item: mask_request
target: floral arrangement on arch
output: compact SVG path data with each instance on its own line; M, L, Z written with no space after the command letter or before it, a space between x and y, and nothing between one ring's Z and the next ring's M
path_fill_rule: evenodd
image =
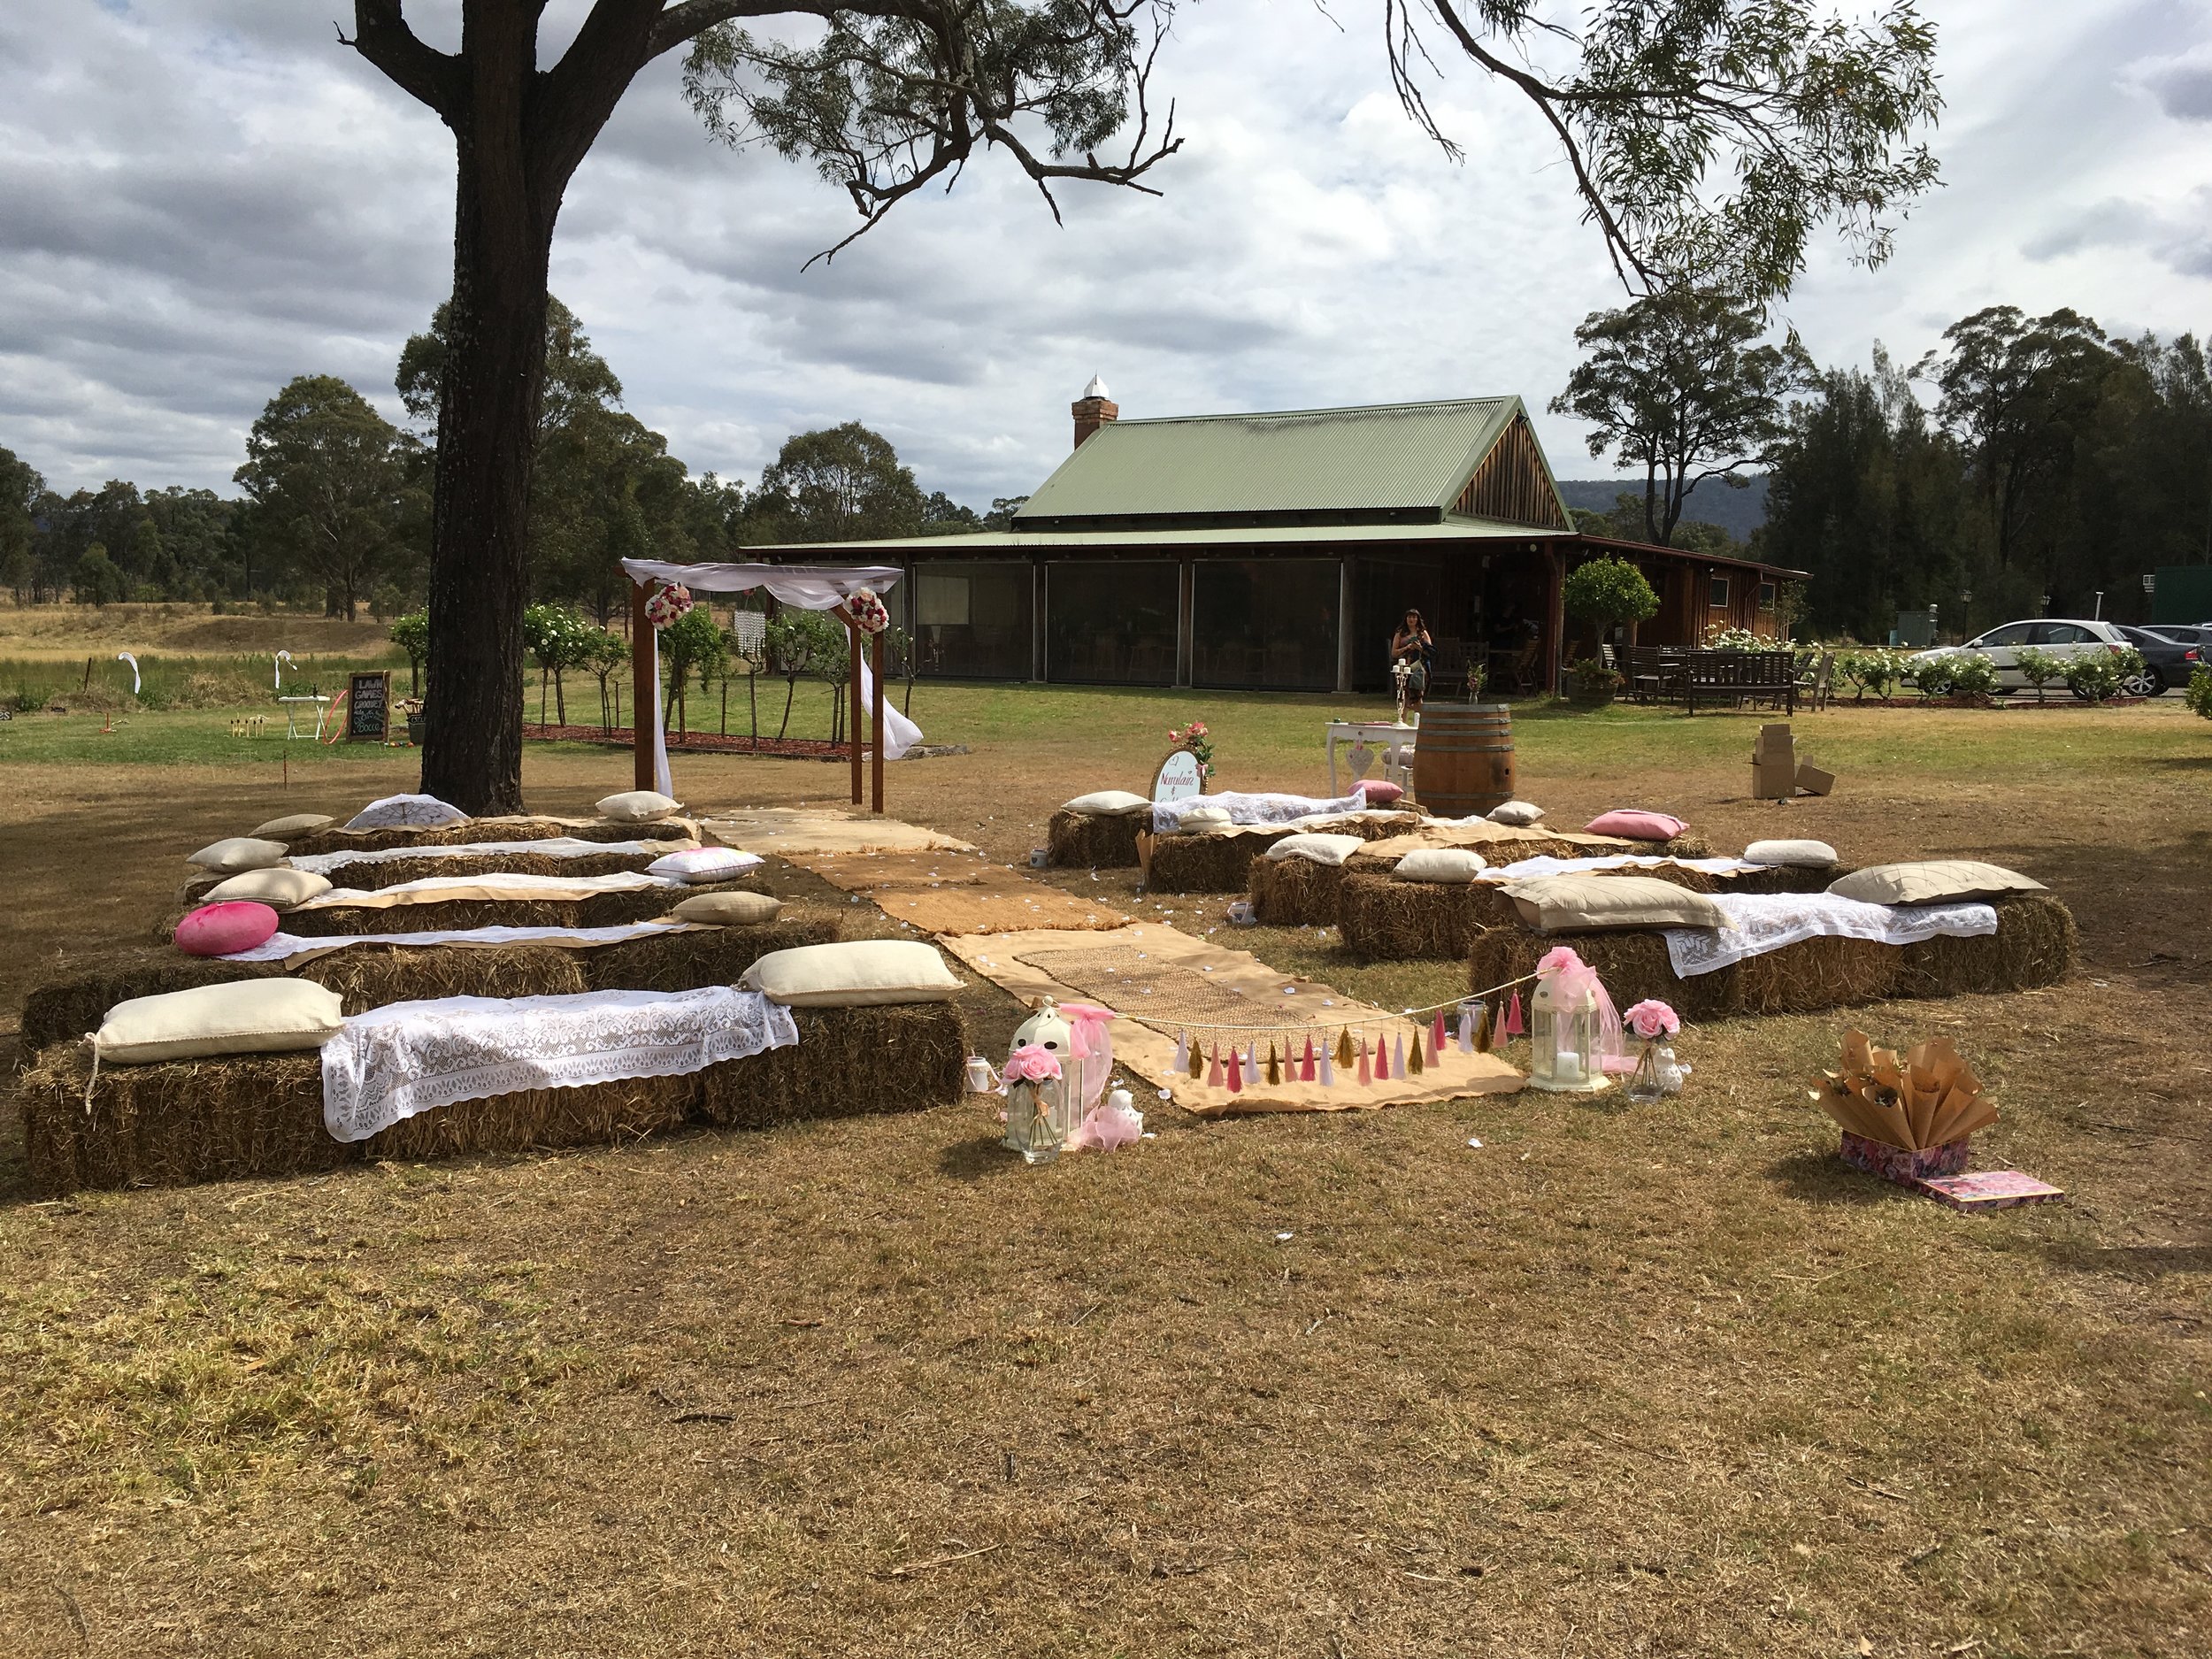
M645 608L648 619L657 630L664 630L691 611L695 603L687 588L679 583L669 583L660 587L648 598Z
M1214 775L1213 751L1208 727L1202 721L1194 720L1180 730L1171 728L1167 734L1171 741L1179 747L1188 750L1198 761L1203 777L1210 778Z
M890 618L887 607L872 590L863 588L856 590L846 602L846 608L860 632L872 636L882 633L890 626Z

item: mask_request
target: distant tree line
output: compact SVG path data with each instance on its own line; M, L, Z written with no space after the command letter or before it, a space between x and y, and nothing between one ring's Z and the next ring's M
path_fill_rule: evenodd
M427 589L431 470L449 314L443 305L401 351L395 382L411 425L396 427L343 379L304 374L280 389L252 426L235 496L178 488L146 490L122 480L63 495L11 451L0 448L0 578L19 603L178 601L307 605L350 619L365 609L385 621L419 608ZM970 533L1005 524L1019 499L995 502L986 515L922 488L887 439L856 422L792 436L752 491L710 472L694 477L664 439L622 408L622 385L572 312L556 298L548 308L546 387L536 436L527 565L533 603L565 605L606 624L625 602L615 564L625 556L688 561L729 559L748 545Z

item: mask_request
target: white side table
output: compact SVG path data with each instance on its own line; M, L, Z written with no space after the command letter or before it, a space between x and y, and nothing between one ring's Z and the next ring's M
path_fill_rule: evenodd
M326 695L301 695L279 696L279 703L286 707L288 720L287 740L306 736L319 740L322 734L324 719L332 699ZM300 705L315 705L316 726L312 734L299 731L298 721L302 710Z
M1325 728L1331 796L1339 795L1337 752L1341 744L1382 750L1386 778L1393 772L1409 769L1418 725L1391 722L1330 721Z

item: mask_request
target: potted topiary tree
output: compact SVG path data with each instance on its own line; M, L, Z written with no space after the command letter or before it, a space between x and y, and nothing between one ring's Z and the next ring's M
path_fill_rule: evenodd
M1563 587L1563 607L1568 613L1592 623L1601 635L1616 627L1629 627L1657 613L1659 600L1641 571L1625 560L1608 556L1589 560L1570 572ZM1603 661L1601 652L1571 664L1576 702L1590 704L1609 703L1623 680L1621 676Z

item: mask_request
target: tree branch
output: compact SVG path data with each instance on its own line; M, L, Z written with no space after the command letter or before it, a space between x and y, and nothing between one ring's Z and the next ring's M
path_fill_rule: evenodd
M430 48L411 32L403 17L403 0L355 0L356 35L349 40L340 33L339 43L355 50L399 87L450 123L458 111L465 94L465 78L459 58Z

